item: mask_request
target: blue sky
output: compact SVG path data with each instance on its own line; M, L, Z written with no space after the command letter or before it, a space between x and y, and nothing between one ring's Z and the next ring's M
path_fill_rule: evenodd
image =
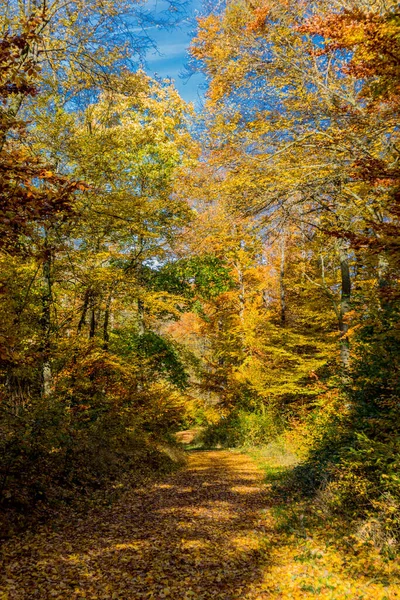
M147 54L147 70L150 75L156 74L162 78L171 77L184 100L199 104L204 94L202 87L205 78L199 73L192 75L189 79L180 77L184 72L187 59L187 51L193 31L195 17L199 12L201 5L201 0L188 0L186 14L179 19L178 25L171 30L151 26L146 29L148 36L155 41L157 48L149 50ZM147 10L157 18L161 16L168 6L164 0L150 0L146 5Z

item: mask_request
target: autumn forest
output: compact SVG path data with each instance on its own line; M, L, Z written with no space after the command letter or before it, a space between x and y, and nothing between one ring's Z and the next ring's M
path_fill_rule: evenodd
M400 597L400 384L400 145L398 120L400 104L400 12L395 0L225 0L198 5L186 60L186 77L202 74L204 97L195 105L182 99L173 80L151 75L144 62L153 29L173 32L189 9L181 0L169 0L157 15L145 0L6 0L0 8L0 534L0 599L86 599L255 600L299 598L390 600Z

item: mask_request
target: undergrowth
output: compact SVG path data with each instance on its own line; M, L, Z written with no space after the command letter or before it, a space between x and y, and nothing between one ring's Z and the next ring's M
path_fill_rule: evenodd
M283 421L273 408L266 408L263 404L255 410L251 411L241 408L234 409L230 414L216 422L203 429L197 441L205 447L222 447L226 448L263 446L275 439L283 429Z
M16 417L12 415L7 422L4 412L0 421L0 432L7 433L1 437L0 446L3 467L0 472L0 537L8 537L26 528L55 517L59 512L69 508L85 510L92 506L113 503L124 490L148 478L160 475L178 468L185 462L185 455L166 430L156 434L145 430L142 424L130 419L130 428L125 413L115 414L104 413L96 420L80 423L71 419L57 402L49 403L46 408L39 406L36 412L31 410Z
M270 511L273 524L266 540L266 551L274 553L273 544L279 544L281 553L285 554L287 560L280 589L284 597L298 597L289 594L302 592L338 600L344 598L358 599L367 598L386 600L397 598L400 582L400 564L397 546L392 537L383 534L382 525L378 527L378 517L356 518L350 512L332 510L332 493L328 484L312 497L300 493L294 482L298 483L298 470L302 462L290 446L286 447L284 435L264 447L244 449L265 473L265 481L270 491L269 505L265 510Z

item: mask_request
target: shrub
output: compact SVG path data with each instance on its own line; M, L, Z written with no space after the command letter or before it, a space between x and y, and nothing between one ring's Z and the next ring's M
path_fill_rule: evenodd
M266 445L282 431L283 427L283 422L273 407L266 407L262 404L259 409L253 411L242 409L234 410L226 417L221 419L218 423L209 425L202 434L202 443L208 447L250 447Z

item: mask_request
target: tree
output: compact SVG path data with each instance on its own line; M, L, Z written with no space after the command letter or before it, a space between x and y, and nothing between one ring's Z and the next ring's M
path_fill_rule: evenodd
M196 303L192 314L173 326L173 334L180 342L184 343L197 355L202 366L193 377L206 405L216 405L228 419L236 419L238 414L254 414L263 410L280 413L281 420L294 418L308 410L321 391L319 378L327 378L326 364L333 356L331 333L335 322L329 314L334 293L327 286L336 285L337 270L331 270L332 264L324 264L323 280L331 296L323 288L323 283L314 284L320 277L320 264L316 252L322 252L319 239L311 251L304 245L305 237L292 228L285 231L285 252L282 251L282 234L269 235L266 229L252 217L245 218L232 210L235 197L228 185L227 178L208 164L200 164L188 179L185 194L192 200L197 216L183 236L183 254L192 255L204 264L207 257L214 257L210 265L215 274L222 267L229 277L222 286L210 277L210 282L205 291L193 280ZM275 430L270 419L265 417L267 431L263 430L264 442Z
M360 95L358 82L352 75L344 77L348 59L339 53L336 46L328 44L324 51L314 45L314 38L308 34L311 26L301 24L309 17L302 5L284 6L273 4L256 6L245 3L230 3L222 15L208 17L200 21L199 34L193 44L192 54L203 64L210 77L209 103L215 142L212 152L214 162L221 164L230 175L226 181L236 195L236 205L259 214L273 227L288 220L293 223L308 225L337 238L337 253L340 257L343 294L338 324L342 337L343 371L348 369L347 337L345 313L349 312L351 247L391 245L389 241L383 242L383 230L396 235L396 217L392 207L392 193L397 152L393 145L397 135L394 115L384 119L382 114L368 108ZM384 192L382 185L388 184Z
M33 505L38 501L65 498L71 491L95 486L99 478L106 480L117 476L152 449L152 438L161 436L184 417L187 373L177 345L160 330L164 320L177 317L184 308L185 298L153 284L161 269L174 258L174 239L191 214L186 202L177 198L174 191L179 175L192 160L192 143L187 128L188 109L170 84L155 83L142 72L112 75L112 88L81 109L73 111L63 105L62 94L53 96L51 111L47 97L36 92L26 53L26 40L36 40L36 19L25 31L4 41L3 48L9 70L4 76L4 140L1 157L3 172L1 201L5 211L2 227L1 264L1 308L5 316L0 329L0 418L3 435L1 441L1 502L10 507ZM24 128L19 114L11 115L9 108L23 93L29 94L41 116Z
M27 45L37 38L35 30L40 19L30 19L24 23L23 32L14 36L8 35L2 40L0 51L0 59L3 65L0 83L1 98L0 127L1 150L0 159L1 180L0 197L2 218L1 227L1 247L12 251L22 235L34 234L34 228L49 221L62 218L63 214L72 213L72 192L82 186L80 183L54 173L38 154L32 155L26 146L28 134L25 123L15 117L11 108L16 97L31 97L37 94L33 79L38 76L37 66L33 60L24 59Z
M5 2L0 11L0 32L5 35L10 31L18 31L28 21L34 25L29 43L25 45L20 64L28 65L33 63L40 66L42 89L49 94L49 110L51 110L51 95L60 94L73 105L93 100L99 89L110 86L112 75L117 73L123 68L131 67L142 59L146 49L155 45L142 28L151 24L168 27L172 25L179 17L185 5L169 0L167 9L160 12L158 18L152 16L141 1L111 0L104 2L97 0L40 0L36 2ZM23 97L16 95L11 110L15 113L19 110Z

